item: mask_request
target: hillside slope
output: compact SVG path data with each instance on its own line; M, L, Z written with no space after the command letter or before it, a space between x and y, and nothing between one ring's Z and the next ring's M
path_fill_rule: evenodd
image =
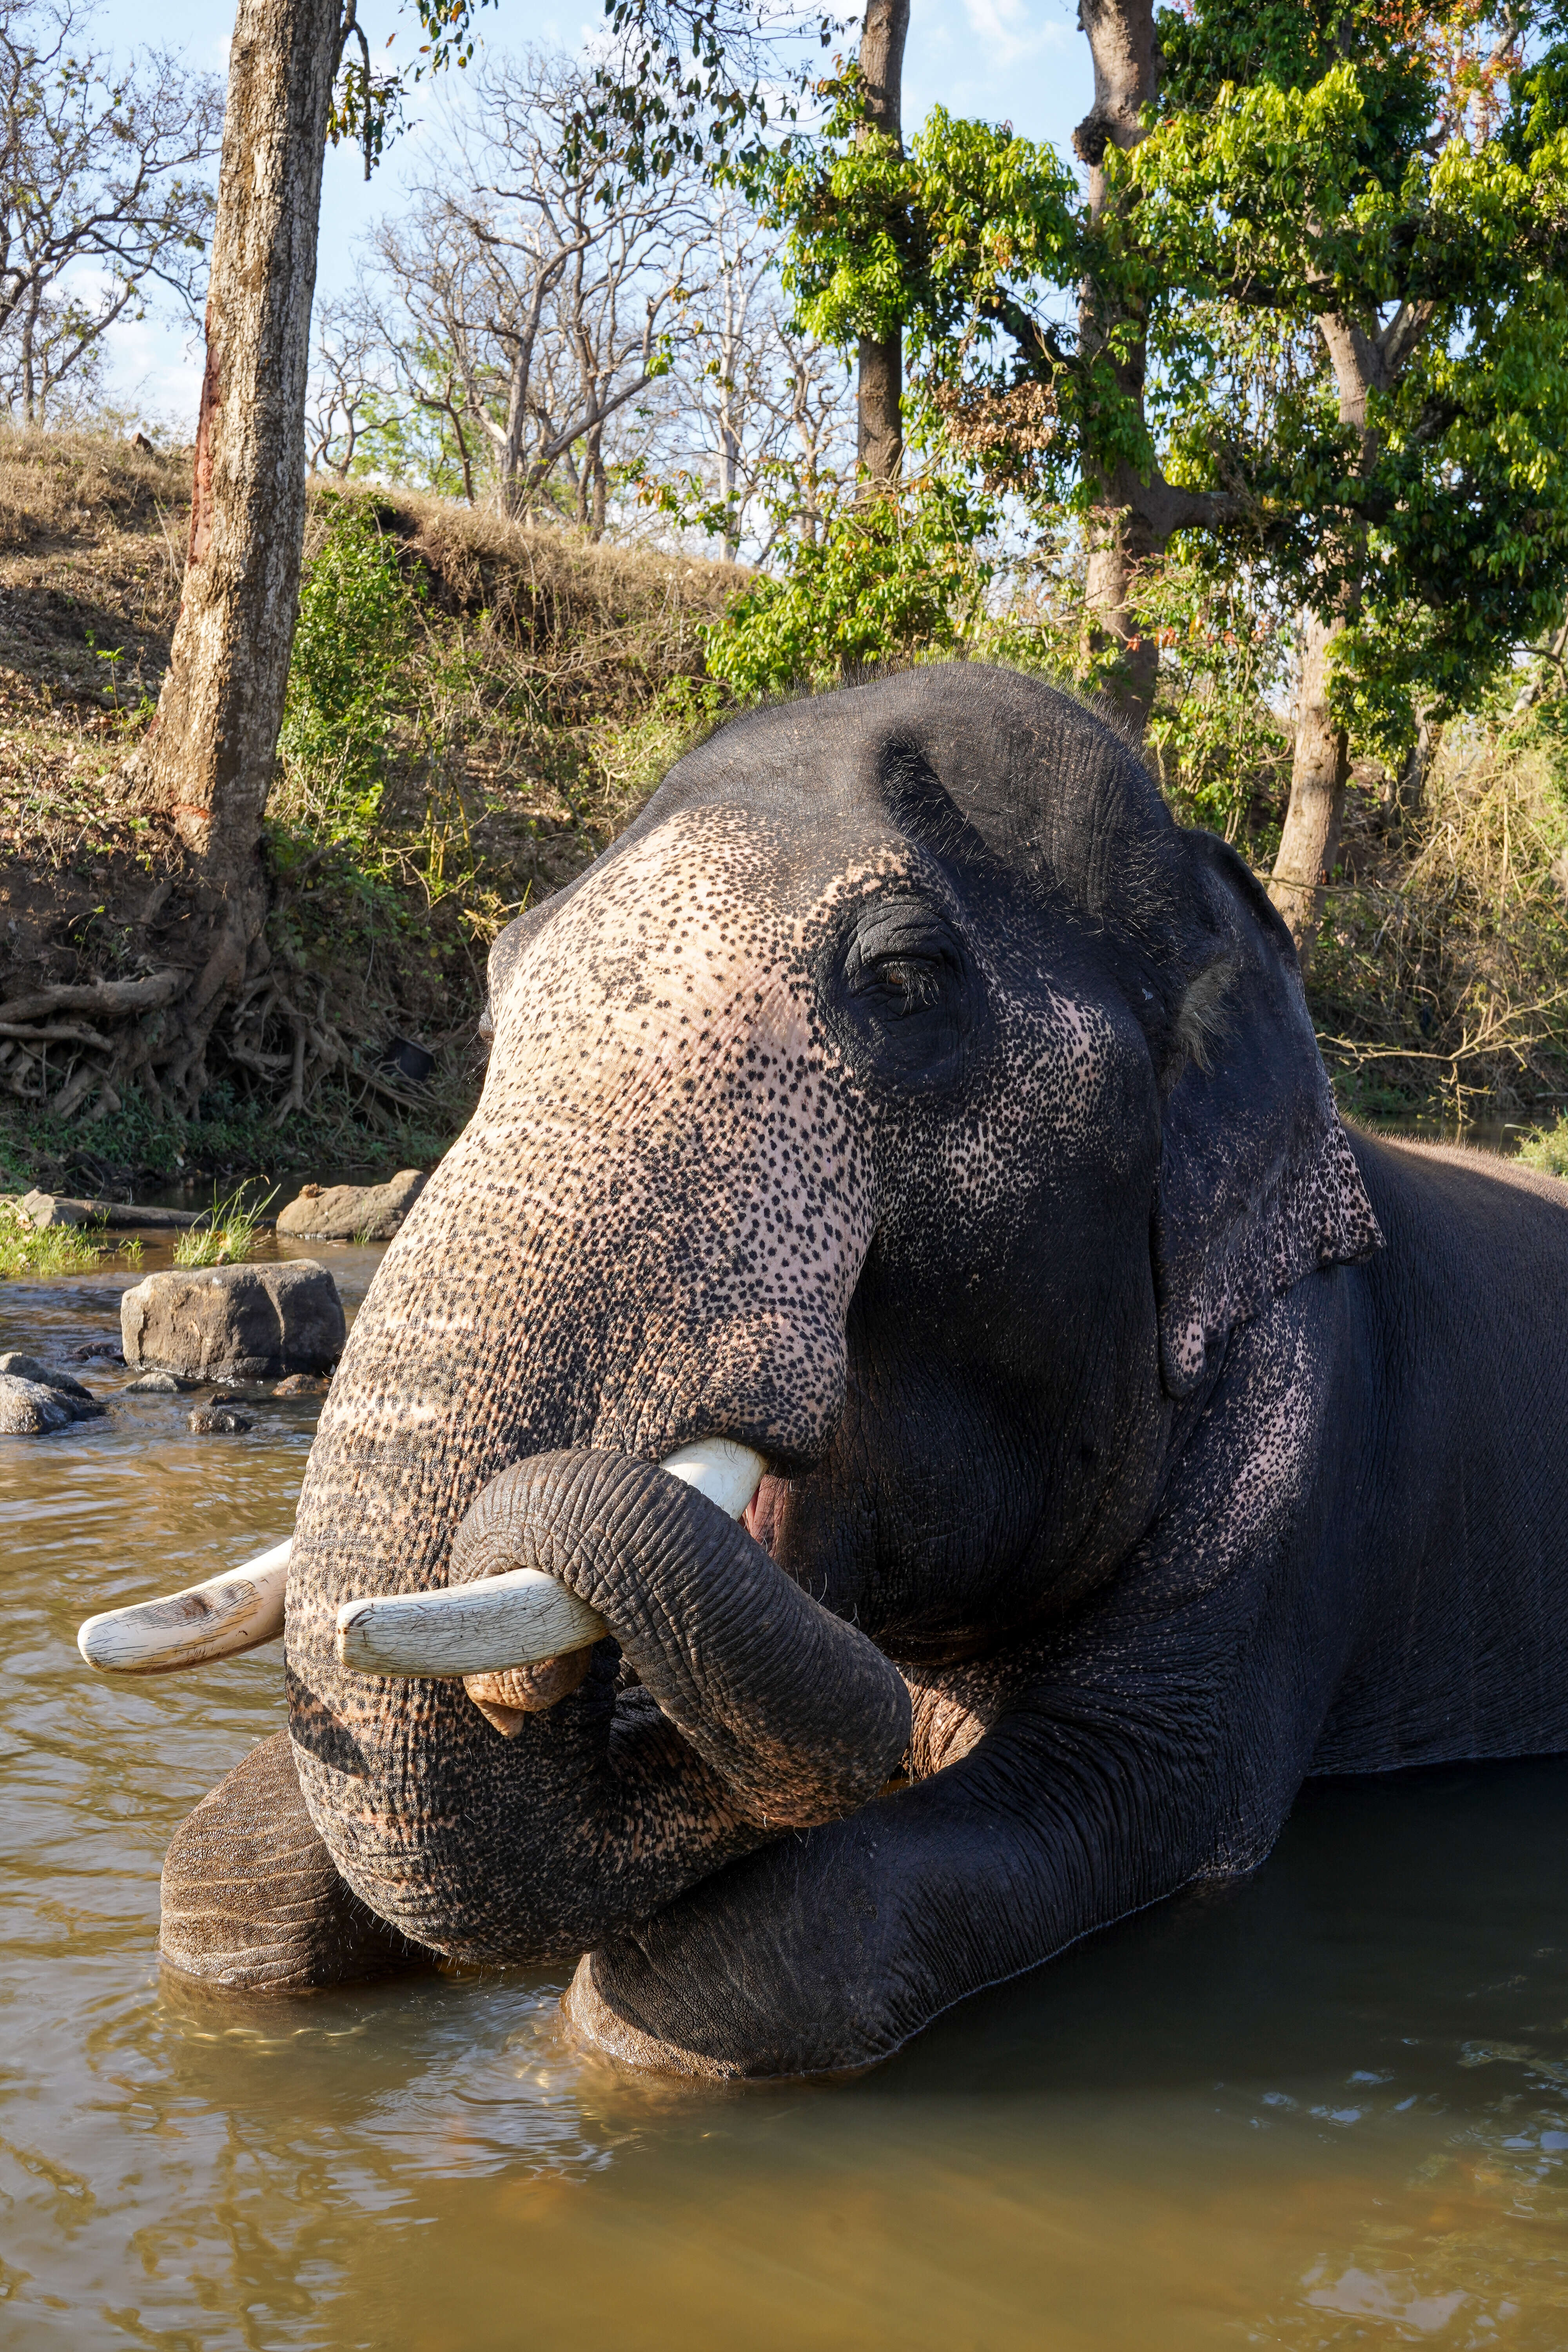
M268 811L272 909L262 963L195 1074L170 1066L151 1006L111 1056L76 1037L0 1038L0 1157L17 1176L112 1186L198 1167L215 1171L432 1157L468 1113L480 1066L473 1038L488 941L510 913L561 887L598 853L690 730L703 661L700 631L744 576L731 567L586 541L426 499L312 485L306 567L351 515L369 529L406 587L409 622L391 691L384 755L375 792L350 804L318 766L285 763ZM177 990L200 965L218 910L168 824L116 801L118 768L153 712L177 608L188 513L188 460L87 436L0 436L0 1025L81 1027L80 1013L4 1019L6 1004L106 979ZM401 1035L435 1055L431 1081L417 1091L383 1062L389 1040Z

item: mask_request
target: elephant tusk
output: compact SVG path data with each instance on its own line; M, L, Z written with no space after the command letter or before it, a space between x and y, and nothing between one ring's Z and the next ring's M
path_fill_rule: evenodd
M740 1519L755 1496L767 1466L763 1456L737 1442L712 1437L684 1446L664 1459L659 1467L703 1495L733 1519Z
M500 1575L428 1592L370 1596L342 1603L338 1610L336 1648L343 1665L374 1675L456 1676L503 1672L589 1646L610 1631L603 1618L561 1581L538 1569L519 1569ZM731 1440L709 1439L680 1448L658 1466L700 1492L733 1519L741 1517L757 1491L766 1466L763 1457Z
M78 1633L78 1648L88 1664L100 1672L147 1675L172 1672L247 1652L283 1635L285 1592L292 1538L239 1566L173 1596L96 1614L83 1622Z

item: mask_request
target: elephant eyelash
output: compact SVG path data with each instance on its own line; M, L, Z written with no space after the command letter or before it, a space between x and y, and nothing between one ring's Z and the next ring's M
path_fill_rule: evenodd
M938 965L914 959L894 958L876 965L873 975L875 982L890 995L899 996L908 1011L923 1010L936 1003L941 995L941 973Z

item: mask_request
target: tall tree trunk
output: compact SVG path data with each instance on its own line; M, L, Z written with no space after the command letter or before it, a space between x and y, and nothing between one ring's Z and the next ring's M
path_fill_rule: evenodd
M238 0L232 46L206 321L206 355L196 433L189 550L170 667L152 728L125 780L131 798L170 813L205 881L224 901L224 918L206 966L182 1003L195 1065L225 993L238 982L266 912L258 845L282 712L295 618L304 524L304 412L325 136L339 44L339 0Z
M1348 737L1331 716L1328 697L1332 645L1345 625L1339 616L1323 617L1310 610L1303 614L1301 660L1289 803L1269 894L1289 929L1304 967L1310 959L1337 855L1348 764Z
M886 339L859 338L858 359L858 457L871 484L890 484L900 471L903 443L901 422L902 332L897 329ZM882 132L901 147L901 71L909 22L909 0L868 0L859 51L868 131Z
M1086 598L1100 646L1117 648L1119 657L1109 691L1132 729L1141 735L1152 708L1159 654L1153 637L1140 628L1129 604L1140 565L1162 552L1167 536L1139 510L1142 484L1125 460L1107 473L1088 455L1085 470L1095 494L1088 526ZM1110 203L1102 163L1108 144L1129 151L1146 136L1141 113L1157 96L1161 60L1151 0L1079 0L1079 20L1091 48L1096 97L1089 114L1073 133L1073 147L1088 168L1089 216L1098 224ZM1090 278L1082 288L1079 305L1080 349L1090 359L1117 337L1120 352L1111 364L1120 388L1142 415L1146 369L1144 323L1109 302Z
M1337 610L1326 614L1309 610L1303 616L1301 672L1289 807L1269 895L1290 931L1304 970L1310 961L1337 854L1349 769L1348 735L1332 722L1328 701L1332 646L1356 608L1358 563L1348 564L1349 584L1340 589ZM1334 372L1340 422L1356 436L1360 468L1367 470L1377 453L1368 420L1368 397L1375 383L1390 382L1380 349L1354 320L1337 314L1322 314L1317 321ZM1342 558L1348 550L1342 541L1333 551ZM1360 555L1359 542L1351 542L1350 553Z

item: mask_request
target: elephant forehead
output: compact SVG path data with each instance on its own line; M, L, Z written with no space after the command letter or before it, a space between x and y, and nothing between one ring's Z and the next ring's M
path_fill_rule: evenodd
M806 1015L810 1006L809 947L837 903L900 865L895 849L837 860L829 843L821 845L809 875L787 836L742 810L725 807L679 812L584 881L520 959L495 1012L497 1061L506 1067L541 1047L555 1060L564 1047L609 1061L710 1049L793 1002Z

